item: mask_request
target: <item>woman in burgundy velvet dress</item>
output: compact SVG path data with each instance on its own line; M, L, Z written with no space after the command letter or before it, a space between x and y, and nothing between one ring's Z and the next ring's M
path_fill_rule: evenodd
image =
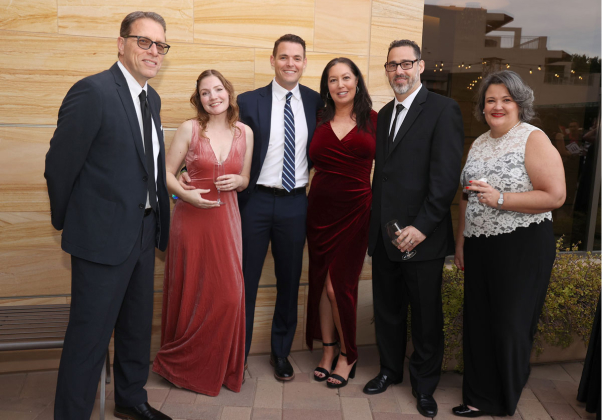
M349 377L354 377L357 357L356 338L356 319L358 283L367 248L369 221L372 195L370 177L375 151L375 133L377 113L371 109L372 103L360 71L353 61L346 58L336 58L328 63L321 76L320 93L327 106L319 114L319 122L310 145L309 155L314 165L315 171L308 198L307 233L309 253L309 290L307 316L306 343L313 350L313 340L323 340L323 355L319 365L314 372L314 378L318 381L328 380L327 385L334 388L345 386ZM336 355L337 336L340 341L340 354Z
M253 141L253 134L250 128L238 121L238 111L231 83L215 70L206 70L198 77L195 91L190 99L198 116L183 123L177 130L166 158L167 185L169 192L180 198L174 207L168 248L166 254L161 335L161 347L153 363L153 371L180 387L211 396L218 395L222 386L239 393L243 381L244 367L245 324L241 221L237 200L237 191L245 190L249 181ZM191 179L189 189L184 189L175 178L184 161ZM214 169L220 161L224 173L214 184Z

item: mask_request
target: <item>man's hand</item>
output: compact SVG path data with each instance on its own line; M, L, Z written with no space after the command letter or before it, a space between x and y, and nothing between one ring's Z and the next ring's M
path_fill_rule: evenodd
M194 190L195 188L194 186L190 185L191 181L191 179L187 171L183 172L182 172L178 175L177 179L181 187L186 190Z
M397 248L401 251L404 252L413 250L416 246L426 239L425 235L413 226L408 226L396 233L398 236L398 244Z

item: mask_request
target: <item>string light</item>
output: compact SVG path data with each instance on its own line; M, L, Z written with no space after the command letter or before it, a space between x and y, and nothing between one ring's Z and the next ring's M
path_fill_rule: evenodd
M509 69L510 68L510 64L508 64L510 63L506 64L506 68Z
M575 71L573 70L570 71L572 72L570 73L575 74Z
M538 67L539 72L540 71L542 70L541 65L538 66Z
M583 80L582 76L579 76L579 80Z
M529 74L533 74L533 72L531 68L529 70Z

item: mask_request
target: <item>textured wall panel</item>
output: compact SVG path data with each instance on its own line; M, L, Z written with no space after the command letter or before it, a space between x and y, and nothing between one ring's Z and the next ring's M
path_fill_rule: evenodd
M30 0L26 1L4 0L0 0L0 30L12 30L34 32L57 33L57 0Z
M314 51L331 52L342 54L367 55L369 49L371 14L371 0L316 0L315 13Z
M394 40L401 39L409 39L414 41L421 45L422 39L422 33L424 2L412 0L373 0L372 5L372 17L370 39L370 55L382 56L386 56L389 44Z
M267 0L260 3L253 0L194 0L195 13L194 38L195 42L210 44L267 48L272 49L275 41L282 35L290 33L295 34L303 38L309 51L313 51L314 21L314 0L298 0L294 2L286 2L278 0Z
M152 11L159 14L165 19L167 29L166 33L167 41L180 41L193 42L193 0L171 0L167 2L159 0L147 0L143 2L132 0L121 1L113 0L58 0L58 21L59 33L65 34L112 38L116 39L119 35L120 24L128 13L139 10Z

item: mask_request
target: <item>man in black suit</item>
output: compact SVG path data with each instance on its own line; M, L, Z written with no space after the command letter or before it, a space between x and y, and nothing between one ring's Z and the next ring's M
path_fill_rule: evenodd
M148 377L153 306L154 247L165 250L168 238L170 208L165 178L165 154L163 132L159 115L161 104L159 96L146 82L157 75L169 47L165 42L165 20L154 12L133 12L123 20L117 44L119 61L108 70L79 81L68 92L59 111L57 126L46 157L45 173L50 201L52 226L62 231L62 249L71 255L72 277L71 311L60 364L55 401L55 419L89 419L94 404L98 381L113 328L115 333L114 377L115 381L115 417L127 419L170 419L148 404L144 386Z
M269 243L273 253L277 283L277 296L271 334L271 362L275 369L275 377L280 380L291 380L294 376L293 368L287 358L290 352L297 324L297 302L306 232L306 220L307 206L306 187L309 181L309 145L316 126L316 113L323 105L318 93L298 83L306 66L305 43L299 36L288 34L276 40L270 62L275 71L275 79L267 86L239 95L240 119L253 130L255 140L249 187L238 195L242 224L243 248L243 271L245 284L246 334L245 356L248 355L252 339L255 308L258 286Z
M406 347L406 326L408 303L411 308L412 337L414 348L409 367L410 379L419 412L426 417L435 417L438 407L432 396L439 381L444 347L441 286L444 257L454 253L454 242L450 206L458 187L464 141L462 116L458 104L453 100L428 91L420 82L420 74L425 70L418 45L413 41L402 40L391 43L385 67L387 76L396 98L382 108L378 116L372 212L370 225L368 253L372 255L375 325L381 368L379 375L365 385L364 392L371 395L384 392L389 385L402 382ZM398 247L393 245L386 232L385 223L396 218L404 228L398 237ZM404 252L416 250L414 258L403 260Z

